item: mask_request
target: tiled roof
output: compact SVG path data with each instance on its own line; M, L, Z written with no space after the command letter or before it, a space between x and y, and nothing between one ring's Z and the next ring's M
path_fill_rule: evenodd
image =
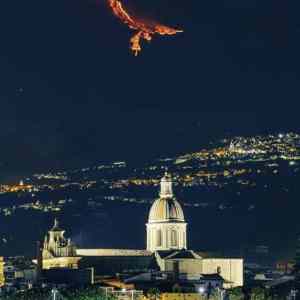
M224 278L217 273L213 273L215 274L201 274L200 279L203 280L215 280L224 281Z
M187 250L183 249L182 250L178 250L162 251L158 251L161 258L170 260L175 259L201 259L201 257L191 250Z

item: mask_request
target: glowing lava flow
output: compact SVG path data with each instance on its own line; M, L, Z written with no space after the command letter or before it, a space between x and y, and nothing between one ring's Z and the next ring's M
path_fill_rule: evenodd
M128 27L138 32L130 39L130 47L136 57L141 50L141 40L151 41L153 35L157 34L158 35L174 35L184 31L175 29L156 23L150 24L147 22L139 20L129 15L122 5L122 3L118 0L108 0L109 5L111 8L115 16L119 18L123 23L128 25Z

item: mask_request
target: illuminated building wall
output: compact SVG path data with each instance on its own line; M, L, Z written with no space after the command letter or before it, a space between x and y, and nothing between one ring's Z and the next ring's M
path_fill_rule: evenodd
M230 288L234 287L243 286L243 259L218 258L207 258L202 260L202 270L203 274L213 274L218 273L225 279L224 288Z
M4 268L4 258L2 257L0 257L0 287L4 285L5 283Z

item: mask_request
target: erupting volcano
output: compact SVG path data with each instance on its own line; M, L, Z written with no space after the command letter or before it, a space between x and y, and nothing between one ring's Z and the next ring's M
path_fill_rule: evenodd
M109 5L112 10L114 14L118 18L131 29L137 31L130 40L130 47L136 57L141 50L141 40L151 41L154 34L161 35L174 35L183 31L172 28L159 24L155 22L149 22L143 21L129 15L129 14L122 5L121 1L117 0L108 0Z

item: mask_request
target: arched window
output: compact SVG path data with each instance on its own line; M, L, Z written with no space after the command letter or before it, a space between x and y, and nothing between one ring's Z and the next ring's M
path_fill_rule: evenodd
M162 234L161 229L157 229L156 234L156 246L159 247L162 245Z
M174 229L172 229L171 232L171 246L173 247L177 247L178 245L178 234L176 230Z

